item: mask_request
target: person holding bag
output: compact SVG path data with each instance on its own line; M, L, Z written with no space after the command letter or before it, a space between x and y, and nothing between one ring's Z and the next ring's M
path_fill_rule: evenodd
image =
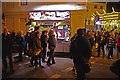
M85 33L85 29L78 29L77 31L77 35L75 39L73 39L75 40L71 42L70 48L70 52L72 56L73 62L77 73L77 77L76 80L85 80L85 73L91 72L90 71L89 61L92 53L92 52L91 48L90 43L87 37L85 37L84 33L85 35L84 31Z

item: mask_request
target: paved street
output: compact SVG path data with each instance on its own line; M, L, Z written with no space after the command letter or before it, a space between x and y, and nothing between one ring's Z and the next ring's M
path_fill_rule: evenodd
M67 57L69 57L70 56L66 53L62 53L64 52L68 52L69 50L69 44L65 42L63 43L57 43L57 47L55 51L55 52L59 52L61 53L56 53L56 58L55 56L56 64L50 65L52 66L47 66L46 63L42 63L42 65L45 67L43 68L38 67L36 70L34 67L29 67L29 59L28 57L24 55L23 58L23 62L14 63L14 66L15 72L11 74L8 74L8 76L6 76L6 78L14 80L17 79L25 79L29 78L46 79L63 79L61 80L66 79L70 79L74 80L76 77L76 76L72 70L73 64L71 59ZM102 57L98 58L99 57L92 57L91 60L91 72L86 74L88 80L100 79L101 80L118 80L118 76L113 73L109 70L109 68L112 64L114 62L118 59L116 59L116 54L114 54L114 59L111 59L109 60L106 58L103 59ZM19 54L17 53L13 53L13 57L17 56ZM94 56L96 55L94 50ZM115 53L116 53L115 49L114 52ZM107 56L107 51L106 54ZM2 68L1 66L0 68ZM14 60L15 62L15 59Z
M13 74L9 74L7 77L8 79L12 78L12 80L20 78L24 79L29 78L37 78L41 79L41 78L45 79L48 78L53 79L58 78L56 79L60 78L62 79L64 78L75 79L76 75L74 74L73 73L72 68L73 64L71 59L67 58L56 57L55 60L56 60L56 64L49 66L46 65L46 63L42 63L42 66L43 64L44 68L39 68L39 67L35 69L34 67L28 67L29 63L29 58L28 58L24 56L24 61L22 62L14 63L14 67L15 71ZM116 60L110 60L101 58L93 57L91 59L92 66L91 67L91 72L86 74L86 75L88 79L89 80L95 79L108 80L108 79L111 80L116 80L119 78L116 75L109 70L110 65Z

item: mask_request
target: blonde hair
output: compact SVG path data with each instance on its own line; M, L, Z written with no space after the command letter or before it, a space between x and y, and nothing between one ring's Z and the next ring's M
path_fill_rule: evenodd
M50 30L49 33L50 37L52 35L55 35L53 30Z

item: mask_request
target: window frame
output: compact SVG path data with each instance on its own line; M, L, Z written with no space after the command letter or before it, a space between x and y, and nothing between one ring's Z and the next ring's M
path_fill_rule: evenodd
M29 4L28 3L27 0L21 0L20 4L21 6L25 6Z
M100 9L103 9L103 7L104 6L100 5Z
M94 5L94 8L97 9L97 5Z

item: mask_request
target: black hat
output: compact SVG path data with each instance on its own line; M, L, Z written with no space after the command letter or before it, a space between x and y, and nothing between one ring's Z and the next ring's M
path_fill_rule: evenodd
M39 26L35 26L34 29L35 31L39 29Z

